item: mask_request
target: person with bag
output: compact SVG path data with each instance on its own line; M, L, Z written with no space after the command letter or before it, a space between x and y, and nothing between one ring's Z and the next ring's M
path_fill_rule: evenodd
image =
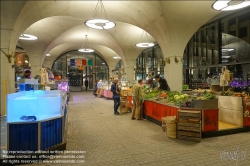
M113 84L111 86L111 92L113 92L114 107L114 113L115 115L119 115L119 112L117 111L120 105L120 88L118 86L118 78L115 78Z
M140 79L138 80L138 84L135 84L132 88L132 94L133 102L132 115L131 119L133 120L137 119L138 120L143 120L141 110L141 105L143 101L142 92L142 85L143 81L144 80Z

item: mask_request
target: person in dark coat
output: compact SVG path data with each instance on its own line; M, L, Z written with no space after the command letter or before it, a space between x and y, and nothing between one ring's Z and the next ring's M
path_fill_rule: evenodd
M156 75L155 78L156 81L159 82L160 85L159 90L163 90L170 91L170 88L168 84L166 79L162 78L158 75Z
M87 78L85 80L85 84L86 90L87 92L88 84L89 84Z
M113 84L111 86L111 92L113 92L114 107L114 113L115 115L119 115L118 109L120 105L120 88L118 86L118 78L115 78Z

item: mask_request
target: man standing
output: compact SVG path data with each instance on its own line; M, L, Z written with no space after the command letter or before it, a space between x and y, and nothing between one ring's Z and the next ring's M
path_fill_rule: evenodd
M156 81L159 82L160 85L159 90L163 90L170 91L170 87L169 87L166 79L162 78L158 75L156 75L155 78Z
M86 77L85 82L86 91L87 91L88 85L88 81Z
M143 120L141 113L140 108L142 101L142 86L141 86L143 81L144 80L140 79L138 80L138 84L135 84L132 88L133 105L132 111L132 115L131 119L133 120L135 119L139 120Z
M113 84L111 86L111 92L113 92L114 107L114 114L119 115L119 112L117 111L119 106L120 106L120 88L118 86L118 78L115 78Z

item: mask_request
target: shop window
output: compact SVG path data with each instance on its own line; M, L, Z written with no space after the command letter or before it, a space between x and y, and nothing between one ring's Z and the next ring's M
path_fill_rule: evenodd
M232 18L234 19L230 19L228 22L230 27L231 26L236 24L236 18Z
M242 27L244 28L240 28L239 31L239 37L242 38L247 37L248 36L247 31L247 27Z
M229 34L233 36L236 36L236 30L232 31L230 31Z

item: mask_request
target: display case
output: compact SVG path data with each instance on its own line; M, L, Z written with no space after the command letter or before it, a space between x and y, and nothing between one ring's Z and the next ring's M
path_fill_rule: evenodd
M38 90L36 91L25 91L8 95L7 108L7 123L16 122L37 121L45 120L51 118L62 116L62 112L61 108L62 104L62 91L42 91Z
M130 87L130 82L128 81L119 81L118 86L121 87L121 90L128 90Z
M25 91L17 93L12 94L8 94L7 99L7 138L8 142L7 147L8 151L19 150L32 150L30 151L45 150L57 146L64 144L66 144L65 133L66 129L67 113L67 109L68 95L60 90L48 91L42 91L38 90L36 91Z

